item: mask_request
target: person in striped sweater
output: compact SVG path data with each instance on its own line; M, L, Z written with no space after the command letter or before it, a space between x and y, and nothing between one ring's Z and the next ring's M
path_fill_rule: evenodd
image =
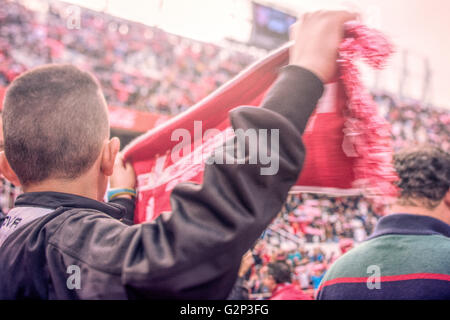
M395 157L395 167L399 177L399 197L391 208L392 213L381 218L372 234L367 240L338 259L327 272L320 285L317 300L351 300L355 299L366 300L372 299L411 300L425 300L450 299L450 154L438 147L424 146L399 152Z

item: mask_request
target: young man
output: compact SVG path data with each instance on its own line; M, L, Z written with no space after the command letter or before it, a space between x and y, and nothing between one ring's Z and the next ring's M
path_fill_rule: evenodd
M399 176L398 186L400 190L400 196L391 210L391 214L380 219L373 233L366 242L353 249L337 260L328 271L321 284L318 299L450 299L450 154L436 147L419 147L401 152L395 156L395 166Z
M346 12L319 12L304 17L294 30L295 45L292 50L290 65L282 70L279 78L260 108L241 107L233 111L230 116L234 129L279 129L279 169L276 175L260 175L261 164L211 164L206 166L202 185L182 182L171 193L172 214L164 214L153 223L129 226L113 218L122 215L120 207L101 202L119 150L119 140L110 138L106 105L99 86L92 76L71 66L46 66L31 71L16 79L8 89L4 103L5 152L0 155L0 167L5 176L15 184L21 184L25 193L18 198L15 209L0 229L0 299L30 298L53 299L123 299L132 298L223 299L227 297L236 279L242 256L253 244L279 211L302 168L305 152L301 139L306 123L323 91L323 83L331 80L336 72L337 49L342 39L344 22L355 19L356 15ZM135 179L128 167L121 178L111 181L111 185L129 189L135 187ZM238 147L234 140L233 154Z

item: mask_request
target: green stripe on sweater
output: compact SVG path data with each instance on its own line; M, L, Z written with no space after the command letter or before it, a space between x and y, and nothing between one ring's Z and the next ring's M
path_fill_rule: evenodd
M381 276L399 275L417 273L434 273L450 275L450 238L438 235L385 235L362 243L339 258L330 268L321 283L338 278L349 277L368 277L373 274L368 271L368 267L374 265L378 266L381 272Z

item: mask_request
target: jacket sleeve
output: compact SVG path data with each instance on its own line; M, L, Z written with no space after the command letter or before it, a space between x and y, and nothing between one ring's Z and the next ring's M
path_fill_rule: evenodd
M130 199L122 197L117 197L119 198L112 199L107 203L120 206L124 209L122 211L124 212L123 216L119 217L116 218L123 223L129 225L133 225L134 223L135 200L136 199Z
M280 210L288 194L289 189L295 184L303 165L305 150L301 137L309 117L313 111L323 91L323 83L310 71L294 66L287 66L280 71L280 75L264 101L261 108L241 107L229 113L233 129L257 129L278 130L279 139L272 145L259 144L259 153L268 154L266 149L271 147L275 157L278 152L278 171L271 175L261 175L262 164L249 164L249 154L245 153L246 164L206 164L202 184L182 183L175 187L171 195L171 213L163 214L152 223L128 226L107 217L88 214L74 214L67 218L53 239L53 249L63 254L68 263L74 259L81 264L84 286L80 292L83 298L92 297L93 291L114 291L113 285L124 289L125 298L225 299L234 285L242 256L254 243ZM236 137L231 144L227 144L217 149L213 155L225 153L235 155L238 144ZM107 292L102 297L109 297Z

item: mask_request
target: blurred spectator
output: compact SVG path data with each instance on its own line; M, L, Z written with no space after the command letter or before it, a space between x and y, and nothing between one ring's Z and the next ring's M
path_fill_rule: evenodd
M267 288L271 291L272 295L269 300L312 300L312 297L305 294L302 290L292 283L292 279L291 270L288 264L282 261L277 261L279 262L272 263L268 265L267 273L264 279L264 283Z

